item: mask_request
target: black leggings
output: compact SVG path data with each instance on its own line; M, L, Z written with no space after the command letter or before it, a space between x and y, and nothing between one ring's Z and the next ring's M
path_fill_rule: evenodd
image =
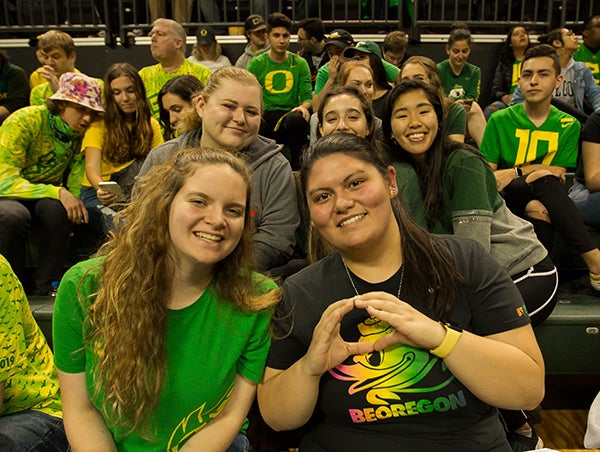
M552 248L552 232L556 231L575 252L582 254L598 247L590 235L577 208L569 197L558 177L552 176L546 176L527 184L525 175L515 179L504 189L503 194L507 205L513 213L532 222L538 238L550 252ZM551 224L544 221L528 218L525 211L527 204L533 200L538 200L545 206L551 220Z

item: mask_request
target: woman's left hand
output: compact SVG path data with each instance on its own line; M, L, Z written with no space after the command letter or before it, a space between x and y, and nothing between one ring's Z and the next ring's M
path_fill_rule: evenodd
M384 292L371 292L355 297L355 307L367 310L369 314L387 323L396 330L373 343L376 350L381 350L391 345L400 343L429 350L438 347L444 339L446 332L442 325L391 294Z
M112 204L116 201L116 195L106 190L100 189L99 188L96 192L99 200L101 202L105 205L108 206Z

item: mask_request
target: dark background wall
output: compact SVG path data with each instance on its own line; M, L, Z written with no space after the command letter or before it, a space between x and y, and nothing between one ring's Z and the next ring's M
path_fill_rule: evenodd
M93 46L77 45L77 69L91 76L102 78L106 69L115 62L128 62L139 68L156 63L151 56L148 45L133 45L127 48L119 46L112 48L102 45ZM500 43L481 43L474 45L469 61L481 68L482 78L480 104L484 107L489 103L490 97L491 84L497 61L497 55ZM427 56L438 62L447 58L445 51L445 39L441 37L439 42L423 42L409 45L409 52L413 55L422 55ZM7 48L12 62L22 67L29 73L36 69L38 65L33 49L26 46ZM224 54L228 56L233 64L243 50L244 44L239 43L232 44L222 44ZM290 49L294 51L299 49L298 45L294 43ZM192 47L188 45L188 56Z

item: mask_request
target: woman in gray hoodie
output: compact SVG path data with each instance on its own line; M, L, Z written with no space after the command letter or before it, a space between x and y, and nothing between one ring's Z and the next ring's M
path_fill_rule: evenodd
M161 145L151 151L138 175L144 175L152 166L166 162L182 149L196 146L221 149L245 155L252 169L252 215L255 226L254 240L257 262L260 269L266 270L283 265L291 259L295 244L295 233L300 221L294 177L289 163L281 153L281 146L272 140L258 135L262 111L262 90L255 77L244 69L233 66L217 69L211 76L201 95L197 99L195 113L188 118L187 131L180 136Z

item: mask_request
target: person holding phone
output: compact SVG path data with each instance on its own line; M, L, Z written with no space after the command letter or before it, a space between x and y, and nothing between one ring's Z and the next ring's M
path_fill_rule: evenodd
M69 442L73 450L102 450L171 451L182 450L247 451L248 440L241 432L262 375L269 347L271 308L279 299L279 290L273 281L253 271L253 258L249 168L242 159L229 153L207 148L179 152L170 165L157 165L141 180L130 206L119 212L115 234L100 251L101 256L77 264L67 272L61 281L54 308L53 325L55 359L60 383L64 423Z
M85 176L82 181L81 198L90 214L90 224L97 234L105 235L114 228L113 220L115 203L129 202L131 190L140 167L149 151L163 142L159 124L151 115L143 83L135 67L128 63L116 63L109 67L104 78L105 113L102 119L93 123L85 134L81 149L85 156ZM112 181L119 185L110 189L98 185L103 181ZM122 198L118 196L119 189L123 194Z

